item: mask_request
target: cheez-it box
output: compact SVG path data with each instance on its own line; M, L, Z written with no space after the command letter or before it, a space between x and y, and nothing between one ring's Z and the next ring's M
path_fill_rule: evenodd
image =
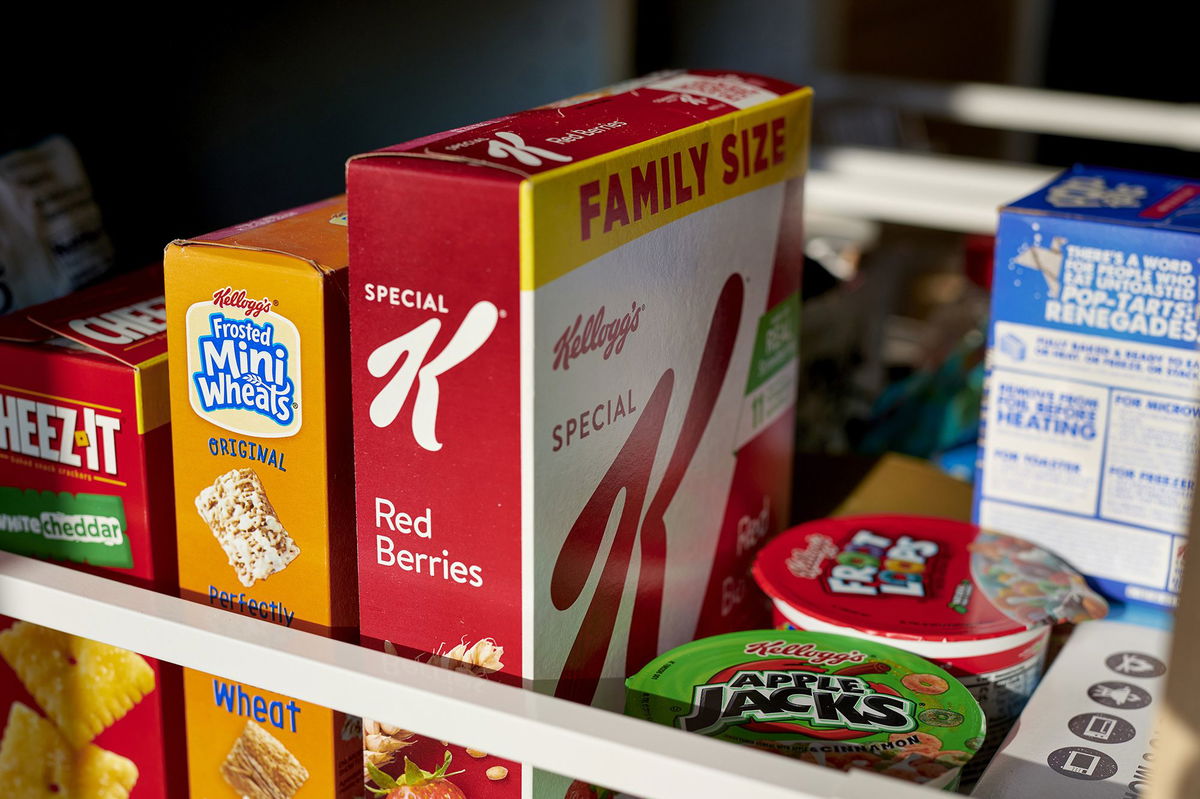
M342 638L356 637L351 431L349 423L346 217L344 200L332 199L168 246L165 258L181 596L257 621ZM361 795L360 722L344 714L276 694L269 685L249 686L188 669L184 675L192 799L235 799L239 797L340 798Z
M55 560L72 567L147 588L174 592L177 574L172 496L165 309L161 266L151 266L0 319L0 550ZM172 799L186 791L186 766L181 764L184 741L178 718L182 702L180 669L128 651L18 620L0 616L0 794L6 797L101 796L116 799Z
M161 267L154 266L125 275L71 295L0 318L0 500L0 549L82 565L85 570L148 588L174 591L176 570L167 371L166 317Z
M666 649L704 635L768 623L747 576L756 546L788 520L797 364L802 185L808 149L811 90L748 74L695 71L664 74L611 90L357 156L348 163L352 345L361 625L364 642L576 700L620 708L623 679ZM490 789L517 791L533 777L514 767ZM538 776L537 795L552 795L551 778ZM439 759L431 755L417 764L431 771Z

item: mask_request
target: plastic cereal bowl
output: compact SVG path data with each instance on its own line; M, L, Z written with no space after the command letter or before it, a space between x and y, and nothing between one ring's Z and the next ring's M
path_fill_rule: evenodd
M985 754L998 743L1039 680L1052 623L1077 622L1105 616L1108 604L1090 589L1081 575L1057 556L1022 539L981 531L975 526L951 520L910 516L866 516L819 520L784 531L759 552L753 576L773 602L775 623L779 628L851 635L874 643L898 646L942 665L980 699L993 731L984 749Z
M687 644L660 656L627 681L627 714L690 731L744 744L840 770L862 769L943 789L954 785L962 768L976 752L985 733L985 719L979 704L960 682L936 664L898 648L837 635L799 631L764 630L725 634Z

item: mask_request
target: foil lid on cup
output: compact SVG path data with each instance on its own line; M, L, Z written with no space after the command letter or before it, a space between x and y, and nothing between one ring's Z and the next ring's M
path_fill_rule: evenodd
M839 635L793 630L761 630L725 634L686 644L660 656L628 680L626 714L709 736L745 744L842 770L859 768L937 787L948 786L979 748L985 733L985 717L976 700L958 680L932 662L894 647Z
M894 515L877 515L816 520L782 532L761 550L753 568L755 579L786 617L788 609L824 623L884 638L933 641L965 641L1012 635L1043 625L1104 618L1108 604L1088 587L1082 575L1055 554L1016 537L987 532L967 523L938 518Z

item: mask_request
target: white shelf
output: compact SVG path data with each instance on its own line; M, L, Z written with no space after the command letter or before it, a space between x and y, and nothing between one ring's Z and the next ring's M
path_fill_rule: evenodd
M851 147L834 147L815 150L806 180L805 199L807 212L909 225L958 232L995 234L999 208L1033 191L1050 180L1060 170L968 158Z
M368 716L402 726L429 737L465 745L648 799L713 796L755 799L874 799L882 794L895 799L932 799L932 791L867 772L843 773L435 667L144 590L28 558L0 552L0 613L102 642L360 716Z
M1193 151L1200 150L1200 104L1168 102L985 83L936 83L888 78L831 74L813 82L820 99L850 99L901 108L980 127L1171 147Z

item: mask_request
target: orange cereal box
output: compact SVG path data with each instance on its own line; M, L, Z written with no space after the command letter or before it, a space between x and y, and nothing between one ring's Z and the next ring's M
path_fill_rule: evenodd
M344 200L332 199L168 246L165 259L172 407L180 586L181 596L260 621L341 638L354 638L357 624L349 414L346 221ZM361 783L359 720L255 687L188 670L185 677L191 795L197 799L236 799L240 797L338 797L354 795Z
M184 690L187 701L189 775L192 799L237 799L244 797L268 799L348 799L361 796L362 764L360 751L361 723L358 718L269 691L192 670L184 670Z

